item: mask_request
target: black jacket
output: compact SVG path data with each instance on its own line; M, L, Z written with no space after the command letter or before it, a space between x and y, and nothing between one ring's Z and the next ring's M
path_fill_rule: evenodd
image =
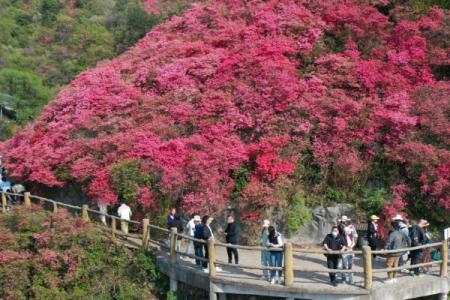
M237 244L239 243L240 233L239 227L235 222L231 223L228 223L226 228L225 231L227 233L226 238L226 242L232 244Z
M203 238L204 240L208 240L213 234L209 227L205 224L203 226Z
M342 250L343 247L347 245L346 244L345 239L341 238L343 237L339 235L335 237L331 234L331 233L327 235L322 243L322 245L327 245L328 249L332 250L333 251L337 251ZM334 254L325 254L325 256L330 257L336 256L335 257L339 256L340 255Z
M177 233L183 233L184 227L182 221L180 217L175 217L171 225L171 228L177 228ZM177 239L181 240L182 238L181 236L177 236Z
M376 239L378 234L376 229L375 228L374 224L371 222L368 223L367 238L370 239Z

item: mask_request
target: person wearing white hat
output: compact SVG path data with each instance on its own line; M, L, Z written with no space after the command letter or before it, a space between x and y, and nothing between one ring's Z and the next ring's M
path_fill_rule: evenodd
M188 223L186 227L187 227L187 233L190 237L194 238L195 232L195 225L199 224L201 221L201 219L199 215L195 215ZM186 251L186 255L190 255L192 252L193 244L193 240L188 240Z
M260 236L261 245L266 248L266 246L268 243L268 239L269 235L268 228L270 225L270 221L268 220L264 220L262 226L262 230ZM269 267L271 262L270 253L268 250L262 250L261 253L261 265L264 267ZM263 273L262 280L265 280L270 281L270 271L268 270L263 270Z
M409 235L409 230L407 225L405 224L404 219L400 214L396 214L391 220L395 222L398 229L401 232L405 238L407 242L408 248L411 244L411 241ZM398 265L400 267L404 265L405 265L409 258L409 251L407 251L400 257ZM404 272L408 272L407 268L402 270Z

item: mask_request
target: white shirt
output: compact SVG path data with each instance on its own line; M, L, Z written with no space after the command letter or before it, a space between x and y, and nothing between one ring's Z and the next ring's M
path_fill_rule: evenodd
M117 214L118 212L118 215L121 219L130 220L130 218L132 214L131 210L129 206L125 204L122 204L119 208Z
M188 231L188 235L193 237L194 235L195 230L195 226L194 219L192 219L188 222L187 227Z

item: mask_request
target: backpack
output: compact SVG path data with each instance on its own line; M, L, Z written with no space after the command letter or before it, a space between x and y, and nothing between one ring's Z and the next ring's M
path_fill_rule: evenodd
M411 241L410 246L411 244L411 247L419 246L420 244L420 233L418 228L416 227L418 226L414 226L409 229L409 237Z

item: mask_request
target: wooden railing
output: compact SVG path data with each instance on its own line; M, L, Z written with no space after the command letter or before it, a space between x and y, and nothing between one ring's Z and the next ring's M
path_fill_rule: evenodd
M448 241L445 241L397 250L382 250L372 251L369 246L364 246L362 251L355 250L350 252L334 251L328 251L317 249L306 249L294 248L293 244L288 242L281 248L256 247L221 243L212 239L208 240L196 239L188 235L178 233L176 228L167 229L150 223L148 218L142 220L142 222L127 220L91 209L86 205L80 207L33 195L29 193L17 194L2 192L2 212L7 213L7 197L23 197L24 206L31 206L32 199L51 204L53 213L57 213L59 206L81 212L81 218L86 222L90 221L89 213L104 217L109 220L102 229L108 231L113 240L120 236L137 240L142 248L146 249L151 245L169 252L171 264L179 264L177 256L182 256L208 263L209 276L213 278L217 277L216 266L221 265L234 268L265 271L282 271L284 275L284 284L289 287L294 283L295 272L322 273L364 273L364 289L372 289L373 273L400 271L404 269L412 269L420 267L440 266L440 277L448 277ZM232 264L217 259L217 247L233 248L258 252L263 251L283 251L284 263L283 267L275 267L256 265ZM363 263L362 270L333 269L323 268L308 268L294 265L294 256L298 257L304 254L332 254L341 255L350 253L357 255L362 255ZM395 253L402 253L409 251L428 249L439 248L441 253L441 260L392 268L373 269L372 262L372 255L378 255L384 256ZM177 249L177 241L178 237L208 246L208 258L196 256ZM139 226L141 233L124 233L117 230L117 221Z

